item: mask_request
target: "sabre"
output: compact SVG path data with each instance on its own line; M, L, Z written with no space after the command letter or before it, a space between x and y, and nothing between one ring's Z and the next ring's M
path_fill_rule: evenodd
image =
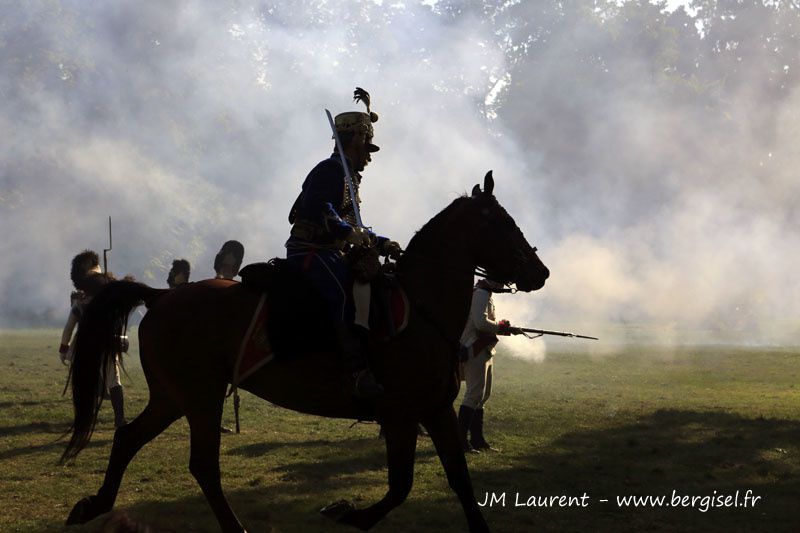
M591 336L584 335L567 332L561 332L557 331L536 329L528 328L517 327L515 328L511 328L512 331L516 330L523 334L531 333L532 334L536 334L536 336L549 335L577 338L593 340L599 340L598 338ZM531 338L536 338L534 337L530 337L527 335L524 336Z
M360 227L364 227L361 217L359 206L356 200L352 177L348 166L337 130L332 116L329 110L325 109L326 114L332 131L335 142L345 173L345 178L353 208L355 218L358 226Z

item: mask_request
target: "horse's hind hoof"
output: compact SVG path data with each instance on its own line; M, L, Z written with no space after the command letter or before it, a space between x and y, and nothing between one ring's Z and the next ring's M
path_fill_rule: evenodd
M350 502L345 500L341 500L328 505L321 509L320 508L320 513L324 516L336 522L340 522L348 515L356 510L355 506Z
M93 497L86 497L77 502L71 511L66 521L66 525L76 525L85 523L106 512L111 509L99 509Z

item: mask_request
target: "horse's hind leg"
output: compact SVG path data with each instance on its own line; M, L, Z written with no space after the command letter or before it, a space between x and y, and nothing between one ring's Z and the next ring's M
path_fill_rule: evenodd
M382 425L386 443L389 489L381 500L369 507L356 511L350 502L341 502L332 505L323 510L323 514L341 523L353 526L363 530L368 530L392 510L404 502L412 488L418 425L417 421L412 419L388 420Z
M460 442L457 417L451 405L444 409L423 420L423 424L426 428L433 442L445 471L450 486L459 499L465 513L468 523L470 532L475 533L489 531L475 498L464 453Z
M205 393L204 399L194 402L191 409L187 414L191 435L191 447L189 468L207 499L221 527L224 532L241 532L245 530L231 508L222 490L219 462L220 438L220 426L224 396L224 383L221 389L210 387Z
M128 424L120 427L115 431L111 453L103 484L96 495L82 499L73 508L67 520L67 525L84 523L112 509L126 468L138 451L146 444L162 432L182 414L172 401L163 396L151 396L150 401L141 414Z

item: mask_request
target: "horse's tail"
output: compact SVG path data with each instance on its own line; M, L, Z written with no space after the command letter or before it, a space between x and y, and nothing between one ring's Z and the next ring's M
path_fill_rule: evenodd
M120 338L127 324L129 314L137 306L144 303L150 306L158 296L167 291L152 288L140 283L129 281L114 281L105 286L91 301L86 307L80 319L70 371L69 380L72 390L72 398L74 410L74 419L70 429L71 435L69 443L61 458L61 463L74 458L88 443L94 430L106 387L106 377L109 366L114 365L115 357L120 350Z

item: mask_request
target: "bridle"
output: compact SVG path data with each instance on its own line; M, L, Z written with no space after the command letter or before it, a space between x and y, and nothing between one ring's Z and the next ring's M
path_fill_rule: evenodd
M449 275L459 275L468 276L472 278L476 276L485 279L497 279L485 268L477 265L471 273L457 272L451 268L442 268L440 271ZM426 261L430 263L435 263L440 264L445 263L440 259L433 258L425 254L414 252L401 251L399 256L409 255ZM503 293L514 293L518 292L518 288L511 286L515 283L511 281L503 281L502 284L505 288L493 290L492 292ZM522 261L527 262L527 258Z

